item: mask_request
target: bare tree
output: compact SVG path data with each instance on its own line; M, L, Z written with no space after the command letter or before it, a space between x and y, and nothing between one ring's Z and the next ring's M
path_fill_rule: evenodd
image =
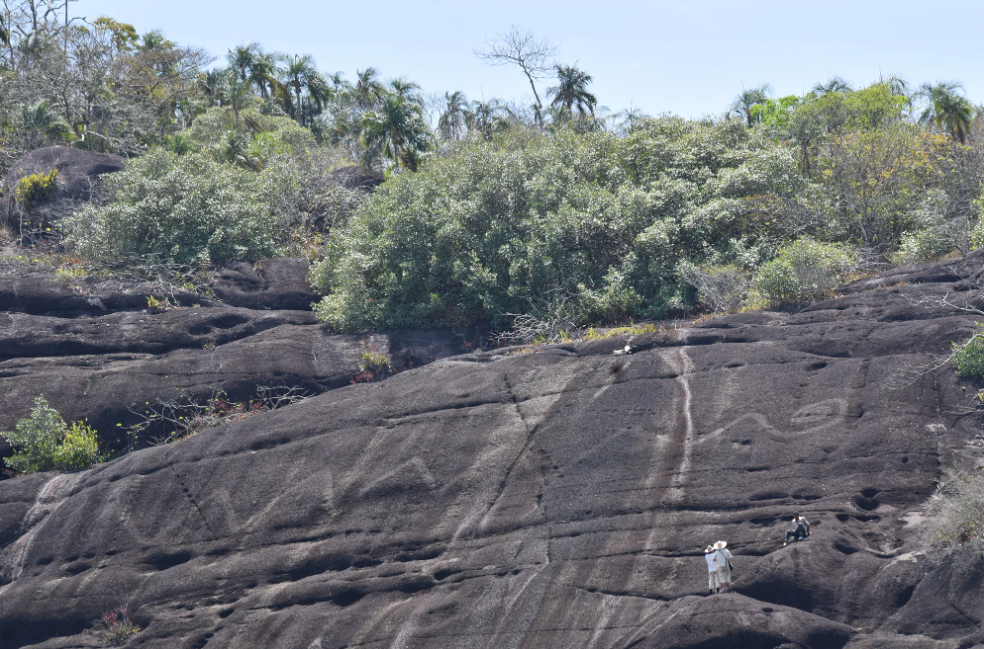
M543 107L536 85L535 80L552 76L554 68L550 60L555 54L558 48L545 38L537 38L530 30L522 31L514 24L508 33L498 35L492 42L486 41L486 49L474 52L478 57L488 64L494 66L515 65L520 68L530 83L535 99L536 122L541 123Z

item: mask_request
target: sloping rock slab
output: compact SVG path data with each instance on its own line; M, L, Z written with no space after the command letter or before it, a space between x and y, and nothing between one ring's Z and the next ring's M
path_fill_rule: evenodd
M234 306L255 309L310 310L311 304L321 297L312 290L307 280L309 265L305 260L284 258L264 260L256 263L238 262L220 270L212 287L214 294L225 303Z
M915 319L890 318L906 297L888 290L858 292L799 314L746 314L687 329L633 338L456 357L406 371L380 383L349 385L296 405L205 432L178 444L136 452L83 473L24 477L0 483L1 512L15 519L0 526L0 639L6 647L75 647L99 642L102 612L126 603L143 629L127 645L140 648L473 648L820 649L952 649L976 645L984 606L979 553L940 556L928 551L917 516L947 465L971 467L984 463L973 396L948 367L913 373L970 331L974 317L942 309ZM735 555L736 594L707 596L703 546L725 538ZM805 513L815 527L810 539L783 549L782 536L794 511ZM274 363L277 346L238 361ZM272 336L295 325L284 325L255 336ZM629 343L632 354L614 355Z

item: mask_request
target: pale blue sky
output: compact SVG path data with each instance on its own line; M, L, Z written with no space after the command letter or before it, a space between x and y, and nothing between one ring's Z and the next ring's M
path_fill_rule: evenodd
M258 41L268 50L312 54L324 72L343 71L351 81L357 68L376 66L386 78L406 75L430 92L462 90L472 99L498 97L520 99L530 95L525 80L515 68L489 68L472 53L514 23L561 44L557 61L577 65L595 77L592 89L602 104L616 111L632 106L652 115L667 111L691 117L722 112L742 88L770 81L777 95L796 94L836 74L860 86L895 71L916 85L926 81L955 80L962 82L972 102L984 103L984 82L981 78L980 31L984 25L984 1L958 0L943 5L907 0L843 0L766 2L761 0L602 0L597 2L496 0L480 2L433 0L403 1L211 0L79 0L72 12L93 19L104 14L135 25L140 31L158 28L178 43L201 46L219 58L235 45Z

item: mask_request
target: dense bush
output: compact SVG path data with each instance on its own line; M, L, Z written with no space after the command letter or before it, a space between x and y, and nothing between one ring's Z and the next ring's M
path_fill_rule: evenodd
M953 343L954 351L950 361L955 365L958 376L965 378L975 378L984 381L984 324L977 322L974 334L971 338L963 343Z
M34 207L48 203L53 200L57 187L56 181L58 170L54 169L47 173L36 173L25 176L18 181L15 191L15 195L18 201L26 207Z
M1 436L16 450L15 454L4 460L8 467L21 473L55 470L69 471L87 468L100 461L98 450L98 438L95 431L82 422L66 424L58 412L49 406L43 396L37 398L30 416L17 422L15 431L0 432Z
M283 232L286 216L278 208L279 195L296 193L296 181L276 168L257 173L217 161L202 152L183 156L161 149L155 149L143 157L131 161L126 170L107 178L113 199L105 205L90 205L63 223L68 242L83 256L104 261L113 261L147 255L171 259L180 263L199 261L216 263L236 259L256 259L271 255L277 248L277 236Z
M754 287L772 308L800 304L825 296L844 279L845 275L854 267L856 260L852 252L844 247L833 244L826 244L808 239L802 239L784 247L776 258L762 265L754 279Z
M769 257L778 234L757 218L762 201L771 201L776 213L782 213L791 194L803 184L791 152L737 122L695 122L671 118L652 121L625 139L606 133L575 134L566 130L549 137L518 129L490 141L465 144L454 156L433 161L416 174L405 174L382 186L335 239L326 260L312 271L312 283L327 295L317 308L320 318L339 331L362 331L389 327L462 326L481 319L505 327L516 313L532 313L560 317L576 325L640 316L658 316L693 303L692 289L682 284L676 270L680 258L702 262L754 264Z

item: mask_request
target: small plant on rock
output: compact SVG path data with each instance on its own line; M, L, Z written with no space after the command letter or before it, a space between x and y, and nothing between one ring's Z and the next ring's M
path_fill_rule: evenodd
M131 407L131 411L140 418L139 422L128 429L131 450L146 442L158 445L179 441L196 435L204 430L250 417L265 411L274 410L305 400L312 395L298 386L291 387L257 386L256 398L243 401L236 401L230 398L224 390L216 389L209 398L202 401L186 394L174 399L159 399L154 402L146 402L141 409Z
M27 208L34 207L48 203L53 199L57 188L56 181L58 170L54 169L47 173L37 173L23 177L17 184L15 191L16 199Z
M114 647L123 646L127 641L129 637L140 631L140 628L133 623L130 618L130 613L126 606L120 606L115 609L105 612L102 617L103 622L107 629L104 635L105 639Z
M360 344L362 348L362 355L359 366L359 373L352 379L351 383L370 382L383 378L388 374L396 373L391 365L389 356L377 351L375 345L368 345L364 339Z
M948 471L930 502L928 508L930 516L931 543L941 547L957 547L981 541L984 537L984 472L978 470L971 472L962 472Z
M14 431L0 432L1 436L18 452L4 461L9 468L22 473L56 470L67 471L86 469L101 461L98 449L98 438L96 431L83 422L65 423L58 411L50 407L44 396L39 396L29 417L19 421Z

